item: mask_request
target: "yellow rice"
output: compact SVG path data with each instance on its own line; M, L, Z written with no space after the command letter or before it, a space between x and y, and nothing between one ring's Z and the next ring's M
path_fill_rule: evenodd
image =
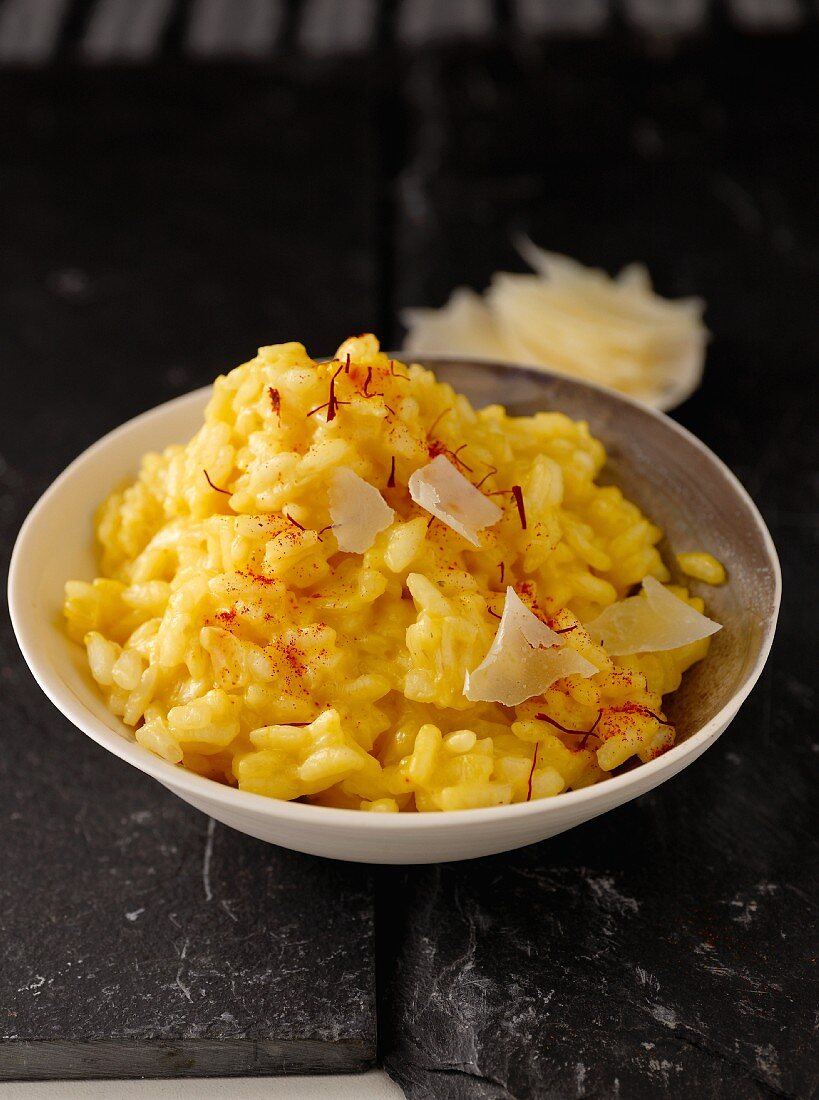
M256 358L216 380L202 428L189 443L145 456L137 481L113 494L99 510L100 578L66 585L65 614L70 635L86 646L90 669L111 710L134 729L137 742L160 757L218 781L272 797L378 812L452 810L549 797L596 782L634 757L646 761L672 745L675 729L663 721L662 697L678 688L683 672L707 652L707 639L677 650L613 659L581 627L649 574L666 583L670 576L655 546L662 534L616 487L595 484L607 456L586 425L553 411L513 419L498 405L479 410L420 366L390 363L371 334L347 340L332 363L315 363L298 342L261 348ZM555 630L575 626L563 638L600 670L592 678L569 677L516 707L470 702L463 695L464 674L481 663L495 636L507 584ZM412 502L406 488L409 476L442 452L486 492L521 485L528 521L525 530L511 495L491 497L505 509L502 520L482 532L479 550ZM380 490L396 517L363 555L339 552L328 507L327 475L345 465ZM715 567L691 557L685 564L693 576L716 576ZM331 379L349 354L351 364L334 379L334 416L327 415ZM671 590L702 611L702 601L676 586Z

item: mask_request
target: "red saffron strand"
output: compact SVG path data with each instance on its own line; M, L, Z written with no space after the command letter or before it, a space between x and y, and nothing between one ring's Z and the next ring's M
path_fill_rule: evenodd
M540 742L535 742L535 747L534 749L532 763L529 775L527 789L527 796L526 800L527 802L531 801L532 793L532 788L533 778L536 766Z
M554 633L559 634L564 634L573 631L578 628L576 624L575 625L555 630L554 629Z
M500 579L500 583L502 584L504 583L505 569L505 565L504 561L499 563Z
M276 416L280 419L281 413L281 398L278 390L272 387L268 387L268 394L272 410Z
M522 529L527 530L527 522L522 489L520 485L515 485L508 489L501 489L488 492L486 495L490 496L497 495L509 495L513 497L515 501L520 519ZM483 483L481 482L476 487Z
M335 418L338 405L335 395L335 381L339 374L344 368L344 364L340 364L331 379L329 389L329 399L327 405L327 422L329 423Z
M517 506L521 524L523 530L527 530L527 522L524 502L522 488L520 485L513 485L511 491Z
M435 428L441 419L446 415L452 411L452 407L447 407L440 413L438 415L430 426L427 431L428 438L433 432Z
M635 709L652 718L661 725L673 728L673 724L663 719L657 714L641 704L627 703L620 707L611 708L614 713L632 713Z
M395 487L396 481L395 483L396 462L394 454L391 458L391 464L389 476L387 482L387 487L391 488Z
M346 360L344 368L344 373L349 375L350 369L351 357L349 351L346 356Z
M498 473L497 467L491 466L488 473L476 483L475 487L479 489L486 480L490 477Z
M469 444L466 443L462 444L454 451L449 448L441 440L432 440L428 445L428 453L432 459L441 455L447 456L464 469L469 472L473 472L471 467L466 464L460 457L460 451Z
M535 719L547 722L565 734L581 736L583 740L581 742L579 748L583 749L588 738L592 735L600 721L603 711L599 709L597 717L591 728L587 731L567 728L544 713L535 713Z
M203 469L203 473L208 483L213 490L219 493L230 496L233 493L229 490L221 488L214 484L209 475L206 469Z
M627 700L624 704L613 706L607 708L610 712L615 713L630 714L639 713L652 718L659 724L670 728L674 728L674 724L664 719L659 715L643 705L635 703Z
M384 393L380 391L369 392L369 386L373 377L373 367L368 367L362 392L362 396L368 399L376 397L384 398ZM392 415L396 415L394 409L385 402L385 407ZM342 404L343 402L337 402L335 404Z
M600 709L594 722L587 734L582 738L579 744L579 749L581 750L585 749L588 738L594 733L602 717L602 709Z
M668 722L664 720L658 715L654 712L646 708L642 708L645 712L647 714L653 718L661 725L668 726L673 728L673 724Z
M459 456L460 451L464 449L468 444L463 442L454 452L450 452L452 456L463 468L469 472L473 472L472 468L465 463Z
M547 722L565 734L580 735L585 735L588 731L568 728L558 722L542 712L535 713L535 719Z
M489 473L484 475L477 484L474 488L480 488L485 482L487 477L490 477L498 472L498 467L490 465L482 459L479 460L486 466L489 466Z
M325 409L329 410L330 402L326 402L312 409L307 412L306 416L309 417ZM337 408L344 405L349 405L350 401L334 399L334 406ZM327 420L329 421L335 418L335 411L331 417L328 410Z
M489 614L498 619L498 620L502 619L502 616L490 608L487 608Z
M305 531L305 527L299 523L296 519L287 513L283 511L282 513L285 518L293 525L301 531Z
M409 376L400 373L395 371L394 362L391 358L390 363L390 375L395 378L409 381Z

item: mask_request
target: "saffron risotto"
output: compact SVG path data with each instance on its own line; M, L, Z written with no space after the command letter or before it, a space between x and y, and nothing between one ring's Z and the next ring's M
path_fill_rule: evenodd
M677 688L686 669L707 654L708 638L661 652L611 656L585 627L649 576L665 584L671 577L656 547L662 533L615 487L595 483L607 456L586 425L553 410L515 419L497 405L478 410L422 366L391 362L371 334L346 340L331 363L314 362L298 342L271 346L215 382L202 427L189 443L146 455L136 482L113 493L98 511L100 578L67 583L64 613L71 637L85 645L91 672L110 707L150 752L211 779L269 797L378 812L454 810L545 798L595 783L633 758L646 761L671 747L676 733L663 712L663 697ZM593 675L569 675L515 706L466 699L463 682L493 647L509 586L528 609L597 670ZM408 489L409 478L440 455L502 510L497 522L481 530L478 546L415 502ZM393 514L363 552L340 551L328 488L333 473L344 466L377 490ZM720 566L708 555L688 553L684 570L694 577L720 579ZM700 613L704 603L678 586L667 589Z

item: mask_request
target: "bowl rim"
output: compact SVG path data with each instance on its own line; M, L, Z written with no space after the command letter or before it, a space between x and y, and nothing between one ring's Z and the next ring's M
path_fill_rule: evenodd
M781 567L773 539L753 499L731 469L696 436L664 413L605 386L549 370L481 357L424 354L414 357L398 352L395 357L433 369L446 364L479 365L526 375L535 380L568 381L611 401L624 403L663 423L666 429L700 452L719 471L748 510L762 538L774 579L773 610L765 625L757 659L734 695L703 727L655 759L588 787L564 792L553 798L497 806L432 813L374 814L346 808L320 806L272 798L219 783L161 759L102 723L59 678L38 646L35 621L27 612L23 580L24 562L40 517L47 512L69 479L116 443L118 437L179 405L202 401L212 388L212 383L166 401L118 425L80 453L40 496L21 525L11 556L8 577L8 608L19 648L37 684L63 716L98 744L171 789L211 803L218 803L253 814L285 819L308 826L340 824L358 831L415 831L483 822L504 822L536 815L560 814L560 807L581 809L591 803L619 804L658 784L650 781L668 772L669 778L698 756L731 721L759 679L771 651L781 603L782 586Z

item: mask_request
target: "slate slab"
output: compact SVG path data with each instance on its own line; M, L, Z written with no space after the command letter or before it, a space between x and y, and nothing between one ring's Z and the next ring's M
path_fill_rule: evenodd
M0 901L4 957L0 980L0 1077L201 1076L357 1071L374 1064L375 1049L372 883L366 870L289 853L225 829L91 744L43 705L21 708L3 701L4 752L0 772L3 842L0 851ZM20 676L21 692L32 692Z
M794 797L790 774L783 776L790 821L784 827L769 801L762 812L755 807L753 784L741 785L749 771L763 784L751 751L733 751L748 727L742 723L725 751L660 792L565 837L509 857L409 873L394 889L399 909L407 914L396 934L404 944L391 988L386 1065L410 1097L749 1096L811 1096L816 1084L814 941L810 927L817 902L805 870L816 870L816 848L806 838L812 825L803 790Z
M0 74L0 94L8 108L0 123L0 330L3 334L4 399L0 411L0 567L4 574L13 537L35 497L76 453L129 416L198 385L253 354L259 344L299 338L316 353L331 352L342 337L373 325L378 306L374 256L378 179L368 94L354 88L341 103L321 84L266 70L80 70L57 67L40 72ZM372 1065L375 1057L373 898L369 872L271 848L213 823L94 745L59 716L29 678L4 615L0 622L0 1078L259 1074L357 1071Z
M768 671L730 729L708 754L671 783L596 821L533 848L475 863L381 873L379 928L390 928L390 942L381 943L381 1028L386 1067L410 1097L646 1097L812 1097L816 1089L816 916L819 905L819 844L817 836L814 657L804 644L810 613L803 596L819 544L815 526L791 523L773 528L782 549L785 589L782 627Z
M813 312L819 256L813 196L817 140L811 32L778 40L709 36L673 49L635 50L625 41L420 53L399 71L374 68L241 67L1 74L0 167L0 326L13 379L0 410L0 527L2 554L33 498L77 451L129 415L201 383L268 340L294 337L323 352L349 331L377 327L386 339L399 306L440 303L457 281L481 286L498 266L518 266L509 238L514 230L608 268L645 258L666 294L703 293L715 336L705 388L677 414L731 463L761 503L782 552L786 603L770 669L732 728L705 758L671 784L599 821L530 850L469 865L376 872L380 1055L410 1097L809 1096L815 1093L816 746L812 603L806 598L816 556L816 439L807 398L819 354ZM5 625L0 632L0 814L3 818L1 1005L19 1014L2 1022L18 1075L37 1061L44 1074L250 1072L367 1066L373 1058L373 913L369 873L278 852L213 825L75 734L36 693Z
M729 36L664 52L630 51L626 45L547 46L531 55L473 51L421 59L404 87L414 146L397 186L396 306L440 305L454 284L484 287L495 269L524 270L511 245L515 232L613 271L635 259L646 261L662 293L704 295L713 337L704 387L675 414L733 467L760 503L781 553L785 595L777 641L764 677L729 731L707 755L670 784L580 829L519 853L468 864L381 873L379 887L380 973L380 1018L384 1064L410 1097L735 1097L816 1095L816 1044L817 764L813 604L806 595L815 585L819 443L809 395L819 356L813 305L819 285L819 247L815 204L805 183L816 163L817 128L808 39L744 40Z

